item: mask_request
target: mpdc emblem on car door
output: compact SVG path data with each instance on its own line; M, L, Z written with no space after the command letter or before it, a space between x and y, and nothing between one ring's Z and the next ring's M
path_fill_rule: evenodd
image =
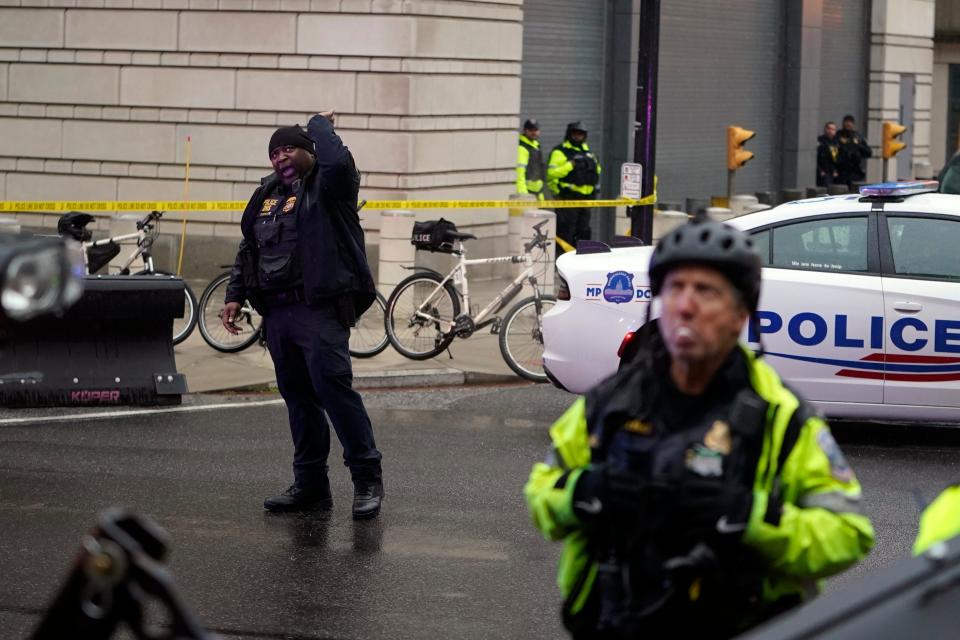
M603 296L606 301L617 304L629 302L633 300L635 293L633 285L633 274L626 271L615 271L607 274L607 280L603 292Z

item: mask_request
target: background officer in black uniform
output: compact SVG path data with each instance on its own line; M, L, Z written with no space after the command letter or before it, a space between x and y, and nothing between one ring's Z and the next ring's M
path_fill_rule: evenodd
M862 134L856 130L855 118L851 115L846 115L842 122L842 127L837 134L837 140L839 155L837 162L838 175L835 182L852 186L852 182L861 182L865 180L864 161L872 156L871 148Z
M299 511L332 508L332 497L326 472L331 433L323 411L327 412L344 450L344 458L354 482L353 516L359 519L377 516L383 495L380 452L376 448L371 423L358 393L352 389L352 370L348 347L350 327L374 300L375 289L365 254L363 234L356 211L360 177L351 155L333 129L333 111L314 115L305 131L297 125L278 129L269 140L268 152L274 171L253 194L240 221L243 235L221 314L223 325L233 333L241 303L247 298L264 317L267 344L273 358L279 390L287 405L294 448L294 483L283 494L264 500L268 511Z

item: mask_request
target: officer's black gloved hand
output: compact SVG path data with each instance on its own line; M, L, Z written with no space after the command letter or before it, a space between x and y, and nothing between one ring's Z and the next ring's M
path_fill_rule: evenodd
M602 516L606 518L621 518L633 520L641 516L646 505L647 495L645 484L637 476L616 471L604 465L596 465L585 470L579 475L573 494L573 510L582 521L590 521Z
M740 536L745 531L752 508L753 496L751 488L740 486L726 486L720 480L688 480L679 491L676 504L678 533L698 538L707 538L719 536Z

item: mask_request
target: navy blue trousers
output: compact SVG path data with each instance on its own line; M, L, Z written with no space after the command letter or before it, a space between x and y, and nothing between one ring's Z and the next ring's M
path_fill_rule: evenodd
M352 370L349 352L349 330L340 323L332 305L312 309L302 302L268 309L265 318L268 347L274 363L279 390L287 406L294 449L293 471L297 486L307 488L325 483L330 445L330 428L327 415L343 447L344 463L349 468L355 484L379 480L381 476L381 454L376 447L371 423L360 396L352 387Z

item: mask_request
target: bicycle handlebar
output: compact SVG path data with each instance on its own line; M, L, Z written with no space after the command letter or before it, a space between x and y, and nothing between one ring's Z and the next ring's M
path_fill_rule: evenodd
M527 252L531 251L534 247L539 246L546 248L548 238L547 234L542 231L541 227L546 224L547 224L548 220L544 220L532 227L534 231L534 237L528 242L524 244L524 251Z
M140 230L144 228L149 226L153 221L158 220L162 217L164 211L153 210L146 216L141 220L137 222L137 229Z

